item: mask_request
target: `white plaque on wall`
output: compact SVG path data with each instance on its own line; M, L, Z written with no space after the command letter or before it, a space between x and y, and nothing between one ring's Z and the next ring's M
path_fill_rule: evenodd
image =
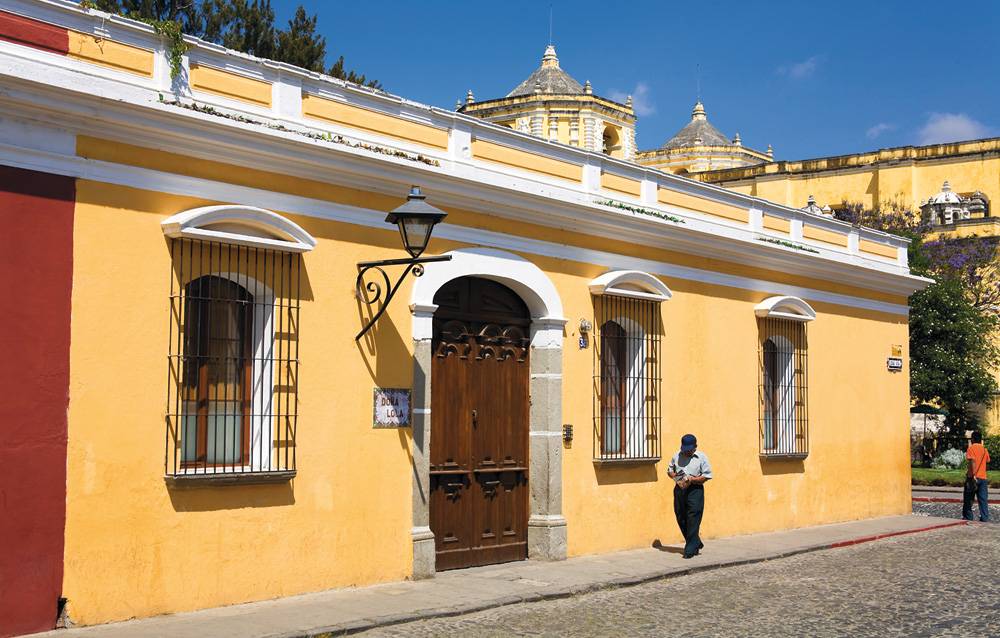
M411 390L394 388L376 388L374 390L373 413L373 428L388 428L409 427L411 416L410 404Z

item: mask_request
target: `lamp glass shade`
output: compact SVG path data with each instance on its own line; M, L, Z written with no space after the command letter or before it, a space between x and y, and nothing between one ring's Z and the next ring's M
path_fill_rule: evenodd
M415 259L419 257L427 247L434 226L447 216L445 212L430 205L425 201L425 197L420 191L419 187L414 186L409 193L406 203L390 212L387 216L385 221L397 225L406 251Z
M414 258L419 257L424 251L428 245L432 230L437 220L426 217L405 217L401 216L397 222L405 250Z

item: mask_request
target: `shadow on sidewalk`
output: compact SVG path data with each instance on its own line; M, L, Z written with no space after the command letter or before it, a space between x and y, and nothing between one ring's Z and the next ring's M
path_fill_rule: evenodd
M655 539L652 543L652 547L659 550L659 551L678 554L684 554L684 547L676 547L664 546L659 539Z

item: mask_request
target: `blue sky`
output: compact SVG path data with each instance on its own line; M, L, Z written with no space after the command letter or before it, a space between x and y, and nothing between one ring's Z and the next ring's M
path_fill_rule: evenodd
M478 100L504 96L537 67L548 39L550 5L553 13L553 37L562 67L582 83L589 78L597 94L618 99L631 92L639 114L638 143L644 149L659 146L688 121L701 75L701 95L711 121L729 137L740 131L744 144L762 150L771 143L779 160L850 153L890 146L1000 136L1000 48L993 39L1000 24L1000 2L985 0L958 2L843 0L822 2L650 1L618 2L563 1L482 3L431 1L308 1L300 3L320 16L319 26L328 43L328 65L343 53L348 66L380 80L389 92L449 109L470 87ZM274 0L279 20L284 24L300 1Z

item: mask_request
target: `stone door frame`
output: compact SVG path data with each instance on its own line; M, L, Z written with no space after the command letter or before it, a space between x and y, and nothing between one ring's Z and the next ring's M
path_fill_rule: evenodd
M414 579L433 577L435 570L435 541L429 526L429 460L431 424L431 357L432 319L437 307L433 302L434 295L441 286L455 278L473 276L494 280L512 289L524 300L531 314L529 453L529 486L528 559L561 560L566 558L567 526L562 511L562 350L564 319L560 297L553 283L535 264L513 253L487 248L466 248L449 252L453 260L429 266L425 274L414 283L410 306L413 317L412 332L414 343L412 530L413 562L412 575Z

